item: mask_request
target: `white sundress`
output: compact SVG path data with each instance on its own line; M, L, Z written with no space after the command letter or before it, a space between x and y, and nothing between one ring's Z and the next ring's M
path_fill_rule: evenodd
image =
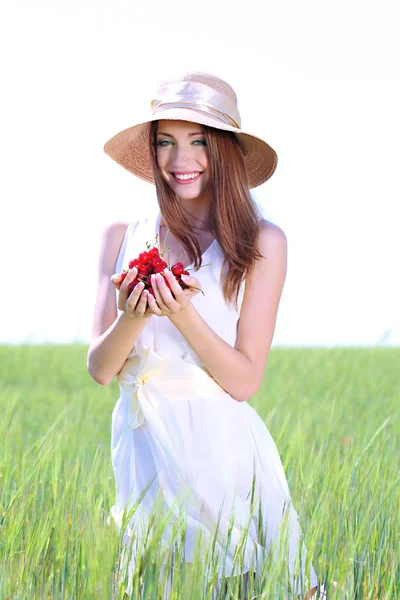
M140 539L139 522L145 523L152 510L157 492L161 494L167 508L171 506L182 483L191 494L187 509L186 533L184 549L186 562L192 563L199 531L207 541L218 519L222 554L231 516L234 509L234 524L231 534L230 550L225 558L225 570L218 566L219 575L237 575L253 568L255 556L262 556L256 516L250 514L252 482L255 473L257 498L262 501L267 546L273 541L285 506L288 511L290 528L288 563L293 590L301 591L298 576L294 579L295 563L301 532L297 514L292 505L284 469L275 443L262 419L248 401L238 402L216 382L184 337L166 316L160 317L153 315L139 336L118 377L120 395L112 414L111 454L116 486L116 498L110 514L120 532L124 509L133 506L147 485L152 481L124 533L124 541L129 543L133 535ZM234 348L236 342L237 327L244 290L244 281L241 287L237 311L224 301L220 279L223 257L221 246L215 240L202 256L203 267L191 273L200 283L205 295L200 293L192 298L193 305L214 332ZM144 218L129 224L117 259L116 272L121 272L146 246L146 241L155 246L155 237L159 232L161 216L159 211L156 216ZM244 569L238 571L232 560L235 547L249 522L248 540L244 550ZM318 585L316 574L311 564L307 576L311 587ZM306 549L301 541L303 574L305 569ZM132 577L125 592L131 593ZM168 545L168 529L164 541Z

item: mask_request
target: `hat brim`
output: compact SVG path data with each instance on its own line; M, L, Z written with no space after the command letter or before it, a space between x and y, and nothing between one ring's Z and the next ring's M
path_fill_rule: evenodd
M149 135L149 130L151 122L159 120L179 120L197 123L214 128L232 132L237 135L244 158L248 175L250 188L255 188L269 179L275 171L277 164L277 155L273 148L260 138L224 123L205 113L188 109L176 108L171 108L151 116L146 122L134 125L116 134L104 146L105 153L122 166L133 174L146 181L154 184L154 180Z

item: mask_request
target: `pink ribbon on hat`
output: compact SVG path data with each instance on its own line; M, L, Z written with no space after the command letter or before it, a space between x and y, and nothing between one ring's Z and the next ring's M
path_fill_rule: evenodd
M236 105L225 95L204 84L195 82L184 82L162 86L157 93L157 98L152 100L151 104L153 115L169 109L180 108L185 108L200 111L206 113L224 123L237 129L241 129L241 120L239 112Z

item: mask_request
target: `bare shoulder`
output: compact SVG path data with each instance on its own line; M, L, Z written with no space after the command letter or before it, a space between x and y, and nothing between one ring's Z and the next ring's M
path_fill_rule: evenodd
M111 223L106 226L105 225L104 231L112 232L110 233L112 234L120 234L121 232L125 232L129 224L129 222L124 220L119 220L117 221L111 222Z
M287 271L287 239L283 230L277 225L263 218L260 222L258 245L262 258L257 260L252 275L246 279L245 289L239 318L237 338L235 348L248 357L253 366L253 375L252 380L248 382L248 398L254 395L261 385L274 333L278 309Z
M280 296L286 275L287 265L287 237L281 227L274 223L265 219L261 219L259 228L258 249L263 257L256 261L252 276L247 279L245 289L245 298L254 303L263 298L266 293L270 294L273 291Z
M260 219L259 238L259 248L261 253L263 253L261 248L265 249L268 248L270 252L275 251L285 253L287 249L287 237L281 227L265 219Z
M116 295L115 288L111 282L111 277L115 272L116 264L119 252L129 223L125 221L116 221L107 225L103 230L101 235L100 244L98 266L98 278L97 291L94 309L92 333L92 340L98 337L110 327L117 317Z
M125 221L116 221L105 226L102 232L100 242L99 264L100 270L105 270L108 272L115 268L118 255L120 249L126 232L128 227L129 223Z

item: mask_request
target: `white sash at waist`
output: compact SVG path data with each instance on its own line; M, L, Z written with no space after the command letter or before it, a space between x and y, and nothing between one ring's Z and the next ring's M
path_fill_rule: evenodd
M164 456L186 486L196 485L192 471L192 467L188 458L180 427L176 417L173 402L191 398L211 396L217 394L226 393L205 368L179 358L162 358L150 347L144 347L143 356L136 356L129 358L118 376L121 393L121 401L129 402L128 426L134 430L146 423Z
M145 418L151 420L164 410L168 410L170 402L166 396L172 399L180 399L214 395L225 391L216 381L205 367L177 358L161 358L151 347L145 347L143 358L137 355L128 359L118 376L118 381L120 385L122 398L130 400L129 426L133 429L142 425Z

